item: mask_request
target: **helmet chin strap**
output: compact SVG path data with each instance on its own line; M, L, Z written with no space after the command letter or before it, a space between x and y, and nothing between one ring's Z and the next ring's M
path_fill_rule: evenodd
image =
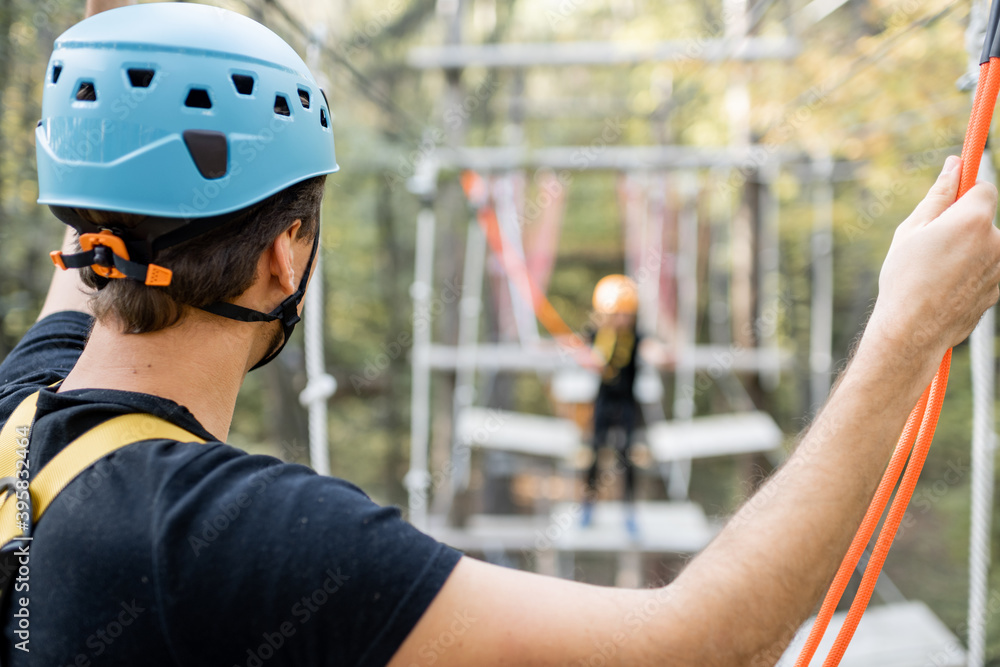
M255 370L265 365L274 359L282 350L289 340L295 326L301 319L298 313L298 307L304 295L318 249L321 225L317 225L310 256L303 275L296 291L285 299L270 314L226 302L216 302L199 308L204 311L232 320L246 322L280 321L283 331L283 339L281 344L269 354L255 364L250 370Z

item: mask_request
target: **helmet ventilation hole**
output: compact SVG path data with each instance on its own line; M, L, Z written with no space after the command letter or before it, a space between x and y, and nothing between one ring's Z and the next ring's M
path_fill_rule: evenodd
M212 109L212 103L207 90L200 88L191 88L188 94L184 104L186 107L206 109Z
M310 108L310 96L309 91L302 88L298 88L298 94L300 102L303 108L307 109Z
M252 76L240 74L232 74L231 77L238 94L243 95L250 95L253 93L254 83L254 79Z
M63 69L62 65L54 65L52 70L51 83L56 84Z
M79 85L74 98L78 101L96 101L97 99L96 89L92 81L82 81Z
M280 94L275 96L274 107L274 112L276 115L287 116L291 115L289 106L286 97Z
M320 108L320 120L322 127L327 128L328 126L328 121L326 112L325 108Z
M142 68L128 68L127 73L131 86L143 88L149 87L155 74L155 70Z

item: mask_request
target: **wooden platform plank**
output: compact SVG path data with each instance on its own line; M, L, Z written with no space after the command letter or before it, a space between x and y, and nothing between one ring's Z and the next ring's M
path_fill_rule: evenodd
M477 346L475 355L460 355L457 347L438 343L430 346L428 361L432 368L443 370L472 367L495 370L522 370L543 373L550 373L560 370L579 368L570 355L549 344L533 348L511 343L490 344L484 343ZM683 352L687 359L687 364L695 369L714 373L722 369L728 372L759 372L763 370L788 368L793 360L790 351L754 348L734 350L732 346L712 345L687 346Z
M600 502L595 505L591 525L585 528L581 526L579 509L574 516L574 504L560 504L554 508L549 536L556 550L571 552L596 552L609 553L627 551L654 553L694 553L704 548L717 532L709 523L701 507L691 502L650 502L635 503L638 538L633 540L625 528L625 504L620 502ZM575 517L576 521L566 522L565 517Z
M783 434L771 416L763 412L746 412L693 418L689 421L669 421L653 423L647 430L647 436L654 458L660 462L664 462L775 450L781 445Z
M456 434L462 444L472 447L506 451L542 457L568 459L582 442L579 429L571 420L490 409L473 407L464 409L456 421Z
M557 371L553 376L551 386L553 398L560 403L592 403L596 397L600 383L600 376L594 371L578 367L572 367Z
M552 395L555 401L568 404L583 403L591 403L596 399L600 384L600 376L596 372L578 367L557 370L553 375L551 387ZM634 393L637 401L641 403L658 403L662 398L664 391L661 377L655 369L648 366L643 366L639 369L634 386Z
M866 612L841 663L841 667L959 667L966 664L966 654L959 641L922 601L908 602L872 607ZM846 616L846 612L835 614L812 662L817 665L822 662L820 656L827 655ZM811 619L799 632L776 667L792 667L812 625Z
M464 529L457 529L433 522L428 532L438 540L464 551L481 552L488 550L578 552L605 553L637 552L642 553L694 553L705 547L717 531L710 523L699 506L693 503L641 502L636 504L636 515L639 532L639 540L632 540L625 528L624 505L618 502L602 502L595 505L592 526L581 528L582 508L579 503L561 503L555 506L550 517L498 515L475 515L469 518Z

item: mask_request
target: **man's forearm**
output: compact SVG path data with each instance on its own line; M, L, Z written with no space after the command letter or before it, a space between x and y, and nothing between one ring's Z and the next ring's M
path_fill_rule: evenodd
M864 339L849 370L789 461L735 516L711 546L688 567L676 582L679 609L694 610L686 622L718 630L708 639L717 650L717 664L773 664L802 621L810 614L835 572L865 512L908 415L932 376L939 357L912 358L874 333Z
M78 270L63 270L56 268L44 303L38 316L39 320L55 312L68 311L76 311L91 314L89 303L89 297L92 291L83 284ZM65 232L61 251L70 254L77 252L78 248L75 243L75 231L69 227Z
M46 298L38 317L39 320L53 313L63 311L76 311L90 314L89 301L90 290L81 282L79 270L66 271L55 269ZM83 17L88 18L103 11L123 6L135 4L135 0L87 0ZM68 255L78 251L74 243L75 235L74 229L66 229L61 250Z
M799 625L813 609L834 574L859 525L906 420L948 348L967 338L983 312L997 301L1000 278L1000 232L992 224L996 208L996 189L979 183L957 202L959 159L949 158L933 187L911 215L898 226L879 278L879 297L854 360L794 454L780 471L743 507L715 541L685 570L673 586L672 621L684 627L684 655L692 656L691 664L772 665Z

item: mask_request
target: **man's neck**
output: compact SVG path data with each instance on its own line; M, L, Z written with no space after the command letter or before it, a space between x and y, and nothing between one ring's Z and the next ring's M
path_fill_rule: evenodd
M89 388L102 388L150 394L171 400L189 409L202 426L218 439L225 441L228 435L238 392L245 376L253 350L252 327L213 318L193 316L168 329L146 334L122 334L114 327L96 322L86 346L74 368L60 387L60 391Z

